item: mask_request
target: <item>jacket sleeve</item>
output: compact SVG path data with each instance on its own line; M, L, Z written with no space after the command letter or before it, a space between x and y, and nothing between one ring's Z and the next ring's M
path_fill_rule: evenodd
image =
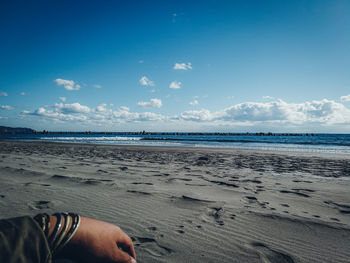
M5 263L51 263L51 253L47 241L43 232L35 220L28 216L20 217L0 220L0 262Z

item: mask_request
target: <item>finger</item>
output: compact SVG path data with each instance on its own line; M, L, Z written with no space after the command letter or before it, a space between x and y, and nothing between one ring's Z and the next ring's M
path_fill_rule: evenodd
M131 241L129 242L131 243L122 243L117 245L122 249L122 250L126 252L135 259L136 259L136 254L134 248L134 247Z
M116 247L115 254L115 258L116 262L125 263L136 263L136 260L131 256L127 253L117 248Z
M129 253L129 255L136 259L136 255L133 243L130 237L125 233L121 230L122 233L121 234L117 240L117 246L122 248L125 252Z

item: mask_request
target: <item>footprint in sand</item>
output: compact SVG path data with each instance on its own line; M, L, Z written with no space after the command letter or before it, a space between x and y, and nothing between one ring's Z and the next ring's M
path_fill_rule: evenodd
M53 207L55 206L54 202L50 201L41 200L39 201L35 201L31 203L28 204L29 207L34 210L48 209Z
M223 208L221 207L211 207L207 209L207 215L213 218L215 218L214 219L218 225L222 226L224 225L224 221L222 220L222 216L224 212Z
M289 263L294 263L294 261L291 256L290 256L286 254L275 250L270 248L266 245L262 243L258 242L254 242L250 244L257 250L257 251L262 262L270 262Z
M143 249L144 250L151 255L157 257L167 256L173 252L173 250L169 248L158 243L158 241L156 239L147 237L132 237L133 242L135 246L139 247L139 249Z

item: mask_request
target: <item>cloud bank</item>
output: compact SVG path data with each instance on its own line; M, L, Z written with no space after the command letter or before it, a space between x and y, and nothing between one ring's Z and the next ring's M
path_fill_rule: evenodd
M150 112L144 112L140 113L136 112L131 112L129 108L125 106L123 106L116 110L109 108L107 104L100 104L95 108L91 108L85 105L82 105L77 102L70 104L63 104L61 103L46 107L41 107L33 111L22 111L22 116L32 117L61 122L78 122L91 125L110 125L118 123L133 122L158 121L163 121L167 119L165 116ZM157 98L153 103L157 104Z
M151 112L136 112L132 111L127 107L123 106L115 110L111 105L101 104L94 108L83 105L77 102L71 104L57 103L52 106L41 107L33 111L23 111L22 114L24 116L71 123L80 122L85 125L93 125L97 126L124 123L157 122L157 127L161 130L167 125L171 125L185 129L185 127L209 127L214 130L218 127L262 127L267 129L273 127L278 130L284 129L286 127L293 127L302 130L306 127L335 127L350 127L350 110L341 103L336 102L332 100L323 99L323 100L308 101L301 103L288 103L282 100L277 100L269 102L247 102L236 104L226 108L216 111L210 111L209 109L191 110L178 113L174 115L164 115ZM152 99L148 101L136 103L138 106L146 108L162 108L162 101L159 99Z
M331 100L323 99L325 100L318 101L306 102L297 104L293 103L287 103L282 100L278 100L271 102L264 103L258 102L249 102L237 104L219 111L211 112L205 109L194 111L186 111L181 114L181 119L200 122L213 121L218 121L234 123L239 123L243 122L252 123L266 122L283 123L288 123L300 125L306 123L312 123L335 124L345 123L350 124L350 110L340 103Z

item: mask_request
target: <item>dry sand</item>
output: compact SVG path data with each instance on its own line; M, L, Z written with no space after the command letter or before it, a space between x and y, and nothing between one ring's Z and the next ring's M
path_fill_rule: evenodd
M324 155L220 149L116 146L23 142L0 142L0 213L3 218L28 214L33 215L40 212L71 211L117 224L133 238L139 262L313 262L350 262L350 156Z

